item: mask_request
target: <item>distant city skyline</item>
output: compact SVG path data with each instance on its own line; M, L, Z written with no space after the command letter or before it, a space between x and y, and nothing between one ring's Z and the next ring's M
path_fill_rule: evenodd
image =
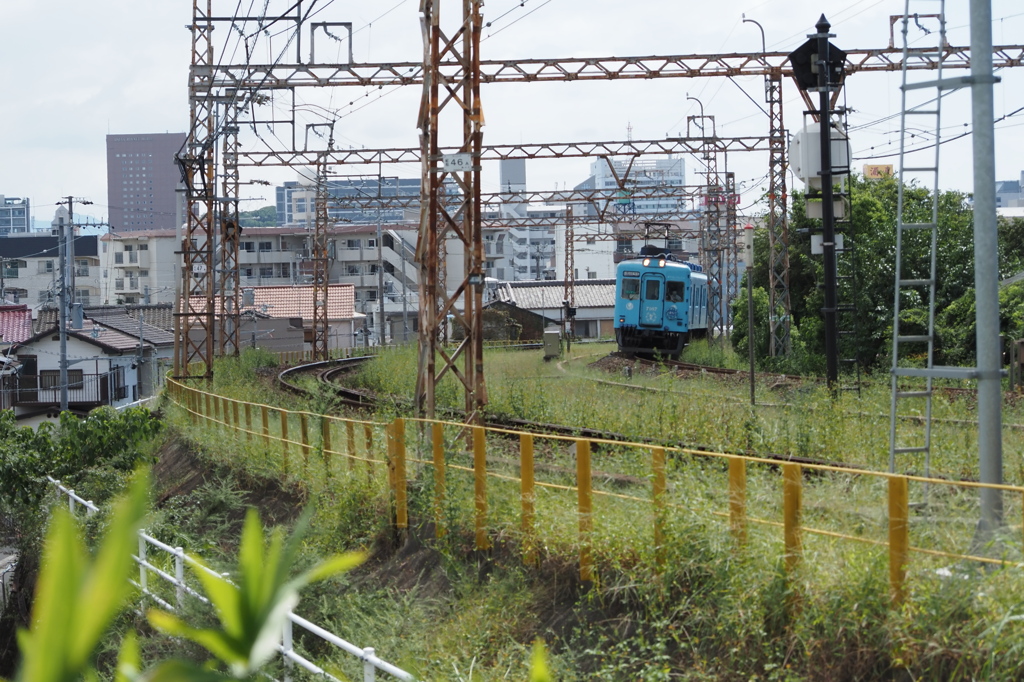
M4 9L9 30L0 44L0 63L8 64L4 89L18 96L0 99L0 194L30 198L35 222L47 224L57 201L69 194L95 202L80 214L109 219L105 167L105 135L182 131L189 126L190 2L132 3L121 0L53 0L48 3L12 3ZM761 22L768 51L792 51L804 41L824 8L841 49L884 48L890 41L890 16L903 9L889 3L840 0L825 7L809 0L735 0L725 6L662 0L642 0L625 10L617 0L562 0L558 2L490 0L484 9L483 59L748 53L761 51L761 32L741 16ZM685 132L687 116L715 115L719 136L767 135L762 77L731 78L665 79L482 85L481 94L486 117L485 144L662 139ZM337 123L334 134L336 148L416 148L416 116L422 89L418 86L384 88L355 86L315 92L309 87L298 93L306 111L326 111ZM417 2L378 3L354 1L323 4L332 18L353 22L353 59L365 63L418 61L422 56ZM899 72L858 74L848 80L839 103L849 107L855 170L865 163L893 163L899 128ZM1003 180L1018 178L1024 156L1024 67L1003 70L995 87L996 177ZM530 166L531 190L571 187L586 177L591 158L547 160ZM767 153L730 154L727 164L742 187L745 207L759 200L766 184ZM942 188L971 190L970 134L942 145ZM994 44L1024 43L1024 17L1019 0L992 0ZM969 92L960 90L943 99L943 123L948 141L970 131ZM950 42L954 45L969 45L967 3L946 3ZM792 83L785 82L783 95L789 131L801 127L804 105ZM245 184L243 211L276 203L262 184ZM264 168L248 173L274 187L294 177L293 170ZM317 41L317 59L344 62L349 48L347 39L322 53ZM483 191L500 191L497 163L484 166ZM416 162L386 167L385 175L412 178L420 174ZM288 135L265 126L258 133L270 142ZM686 159L690 178L699 177L699 160ZM82 33L89 35L89 49L81 48ZM912 40L924 40L915 26ZM294 132L301 147L304 130ZM310 48L307 30L301 46ZM362 174L368 167L344 170Z

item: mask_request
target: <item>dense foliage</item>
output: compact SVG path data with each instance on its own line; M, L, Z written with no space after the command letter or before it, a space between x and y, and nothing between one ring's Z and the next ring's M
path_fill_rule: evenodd
M894 177L870 181L855 177L851 182L851 221L845 231L848 249L854 245L855 251L840 258L840 304L853 304L857 312L840 316L842 357L856 357L864 369L886 367L890 361L893 322L898 182ZM936 252L937 283L935 304L938 364L962 364L974 361L974 288L973 213L969 195L949 190L939 195L939 234ZM790 286L793 338L793 359L783 367L807 372L824 365L824 333L821 312L824 302L824 274L821 258L810 254L811 235L820 229L820 221L807 218L807 201L803 193L794 193L790 224ZM757 356L765 368L775 368L780 363L768 357L768 241L765 229L755 236L755 319ZM999 219L999 278L1003 280L1024 271L1024 219ZM903 278L923 279L928 277L930 244L927 231L905 233L903 248ZM906 333L921 333L927 326L929 302L905 290L900 303L902 327ZM1003 332L1020 337L1024 332L1024 312L1021 294L1004 289L1000 300ZM932 200L929 190L912 184L904 188L905 220L924 223L930 220ZM745 287L733 304L735 325L734 342L738 351L746 354L747 316Z
M81 419L68 412L62 413L58 423L44 422L36 429L18 426L12 410L0 411L0 503L35 503L47 486L46 475L61 479L100 465L121 472L131 471L140 458L142 445L160 430L160 422L145 408L132 408L119 412L109 408L102 408Z

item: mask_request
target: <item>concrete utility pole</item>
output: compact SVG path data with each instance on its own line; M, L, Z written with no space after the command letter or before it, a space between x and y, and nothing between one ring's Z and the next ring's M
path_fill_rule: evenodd
M1002 484L1001 365L999 342L998 261L995 187L993 88L991 6L990 0L970 0L970 13L974 195L974 246L975 264L978 419L980 479L982 483ZM983 488L980 494L981 513L976 540L986 541L1003 522L1002 495L1000 490Z
M72 195L65 198L68 209L68 221L64 224L58 224L59 289L58 289L60 354L60 373L59 377L60 387L60 408L62 412L67 410L69 401L68 390L67 330L69 313L74 300L74 272L73 249L74 229L73 206L76 201L84 205L91 205L92 201L76 200ZM72 297L68 298L68 286L72 286Z
M60 355L59 365L60 399L60 408L61 412L67 411L69 398L68 393L67 325L68 309L67 286L67 258L66 235L68 224L58 223L58 234L59 276L58 290ZM69 195L66 199L68 207L68 223L73 220L73 197Z

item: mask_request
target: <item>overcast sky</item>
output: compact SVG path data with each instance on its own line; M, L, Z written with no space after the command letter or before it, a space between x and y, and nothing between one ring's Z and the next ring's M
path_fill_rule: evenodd
M50 220L56 200L70 194L96 202L85 211L100 219L107 215L105 134L184 132L188 124L187 83L192 3L185 0L50 0L46 2L5 2L0 34L3 94L0 98L0 195L30 197L37 220ZM483 59L758 52L762 41L755 25L740 22L743 13L764 25L768 50L789 51L800 46L823 10L832 24L833 42L843 49L881 48L889 43L889 15L902 12L903 3L890 0L724 0L716 3L670 0L489 0L484 8ZM611 82L484 85L485 144L652 139L685 134L687 116L699 113L699 105L686 95L699 98L706 114L715 116L719 136L767 135L767 118L752 101L763 102L763 79L756 77ZM298 92L306 112L333 111L337 147L417 147L416 118L421 88L349 88ZM319 0L314 21L352 21L354 58L362 62L415 61L422 57L417 0ZM865 159L897 149L899 100L898 74L860 74L849 80L844 102L852 109L854 168L869 162L896 163L896 157ZM1024 111L997 124L997 178L1017 179L1024 168ZM589 175L589 160L528 161L527 172L531 190L577 185ZM971 190L970 135L942 146L942 186L967 191ZM731 154L727 162L744 189L744 205L753 204L766 184L767 154ZM1019 0L992 0L994 43L1024 44L1024 7ZM1005 71L994 92L997 119L1024 107L1024 67ZM953 137L971 128L968 90L944 99L944 136ZM969 45L967 1L947 3L950 44ZM785 83L786 126L792 131L801 126L803 105L792 82ZM252 61L266 63L285 50L285 34L260 41ZM258 14L267 0L214 0L214 14L231 15L238 6ZM272 190L247 184L245 210L272 203ZM245 171L244 180L279 182L296 177L292 170ZM349 46L320 42L316 61L341 61ZM285 126L256 129L271 145L290 138ZM416 163L383 168L384 175L418 177ZM486 167L483 191L498 190L497 168ZM697 160L686 160L690 182L699 182ZM293 4L291 0L269 0L271 14ZM461 3L442 1L446 16L457 13ZM343 172L376 174L376 167L360 167ZM234 49L238 43L221 33L216 38ZM275 112L285 117L284 99L275 102ZM918 44L927 45L928 37L917 31ZM925 12L936 4L920 3ZM258 143L252 134L244 144Z

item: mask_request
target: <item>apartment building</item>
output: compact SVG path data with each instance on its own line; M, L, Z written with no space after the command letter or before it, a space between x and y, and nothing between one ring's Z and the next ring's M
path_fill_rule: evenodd
M99 303L105 305L174 303L176 296L175 280L177 265L180 259L178 254L177 231L172 228L120 231L111 230L100 238L100 267L102 272L99 287Z
M121 232L138 230L173 229L181 222L183 197L178 191L181 175L174 158L187 139L185 133L157 134L107 135L107 183L109 220L114 229Z
M5 236L9 234L26 234L32 231L32 219L29 198L9 197L0 194L0 236Z
M56 304L58 289L59 265L59 244L57 236L33 234L10 234L0 242L0 287L4 299L13 303L24 303L34 307ZM94 235L76 235L73 240L74 266L71 270L73 282L69 283L69 291L74 291L74 301L86 305L96 302L100 293L100 263L97 251L98 238Z

